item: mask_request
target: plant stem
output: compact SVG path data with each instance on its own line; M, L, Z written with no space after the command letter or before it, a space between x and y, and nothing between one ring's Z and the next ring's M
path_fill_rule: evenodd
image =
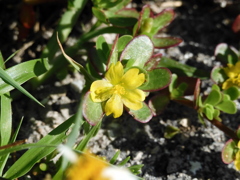
M239 140L239 139L235 131L234 131L225 125L221 122L215 119L211 120L210 120L205 116L203 117L206 119L212 124L222 131L228 136L232 139L235 140ZM182 100L175 99L172 101L174 101L187 106L196 110L196 108L194 106L195 102L194 104L192 101L186 99Z
M209 122L218 128L222 131L228 136L232 139L235 140L239 141L239 139L236 133L231 129L223 124L219 121L215 119L211 120L210 120L206 118Z
M125 34L131 34L131 32L129 30L117 27L103 27L105 28L98 29L94 31L91 31L87 33L82 35L76 43L72 46L66 49L66 54L70 56L74 56L78 51L80 49L81 49L85 42L99 35L101 35L105 33ZM32 82L32 84L33 88L37 88L38 86L42 84L48 80L61 69L67 67L65 66L69 63L67 61L62 54L53 59L52 61L53 63L49 70L46 73L39 77L34 79ZM57 39L55 43L55 46L57 46Z

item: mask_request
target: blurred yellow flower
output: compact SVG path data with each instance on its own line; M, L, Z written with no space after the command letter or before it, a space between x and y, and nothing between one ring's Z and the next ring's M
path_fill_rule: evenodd
M238 147L239 149L237 153L236 154L235 160L234 163L237 170L240 170L240 140L238 143Z
M223 83L222 88L223 89L228 89L230 87L235 86L240 87L240 61L238 62L234 65L232 64L228 64L228 67L224 68L223 68L226 74L229 78Z
M133 110L137 110L141 109L143 105L142 102L145 98L145 93L141 90L137 88L143 84L145 80L145 76L143 73L139 73L139 68L132 68L128 70L128 71L124 73L123 65L119 61L115 64L111 64L109 69L105 75L105 79L101 80L94 81L90 87L91 95L91 99L95 102L105 102L104 110L107 116L113 113L113 117L116 118L121 116L123 112L123 105Z
M65 180L137 180L137 177L131 173L128 169L120 167L116 167L112 166L102 159L92 154L87 151L87 152L78 157L73 161L72 162L73 164L69 168L66 173L66 175ZM68 149L67 152L65 147L63 152L68 153L70 153L65 156L70 156L68 155L75 152L70 152Z
M100 159L88 152L85 152L87 153L79 157L77 161L69 168L66 174L66 180L111 180L108 178L104 177L101 175L104 168L105 168L109 165L106 162Z

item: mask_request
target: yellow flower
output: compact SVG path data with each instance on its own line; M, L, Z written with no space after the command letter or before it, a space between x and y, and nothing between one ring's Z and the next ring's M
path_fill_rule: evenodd
M68 170L66 174L66 180L110 180L109 178L105 177L102 176L102 170L109 166L108 165L106 162L92 155L91 153L87 152L86 153L86 154L81 155L78 159Z
M65 180L137 180L137 177L132 174L131 173L128 169L120 167L115 167L108 164L108 163L92 154L87 151L87 152L78 157L73 162L72 166L70 166L66 173L66 177ZM69 153L68 155L75 152L70 152L68 149L67 152L65 147L64 149L65 153Z
M141 90L137 88L143 84L145 80L145 75L142 73L139 74L139 68L134 68L130 69L125 73L122 65L119 61L115 64L111 64L109 69L105 75L105 79L101 80L94 81L90 87L91 95L91 99L95 102L105 102L104 110L107 116L111 114L116 118L122 115L123 111L123 105L133 110L137 110L141 109L143 105L142 102L145 98L145 93Z
M229 87L236 86L240 87L240 61L238 62L234 65L232 64L228 64L228 67L224 68L223 68L226 74L229 78L223 83L222 88L223 89L228 89Z
M240 140L238 143L238 147L239 149L237 153L236 154L235 160L234 163L237 170L240 170Z

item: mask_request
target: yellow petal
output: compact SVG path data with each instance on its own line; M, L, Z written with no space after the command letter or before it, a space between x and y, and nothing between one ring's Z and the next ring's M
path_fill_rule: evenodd
M227 79L224 83L223 82L222 89L227 89L233 86L234 86L234 79L232 78Z
M142 108L143 104L142 105L142 100L143 102L145 98L145 94L142 90L136 89L135 90L127 91L127 93L123 96L122 97L122 101L124 105L130 109L134 110L138 110Z
M109 82L111 82L112 85L115 85L119 83L123 75L123 67L120 61L119 61L115 64L111 64L109 70L106 72L105 77Z
M121 96L117 94L113 94L111 98L106 102L105 106L104 110L105 108L105 112L107 116L111 114L113 114L113 117L116 118L121 116L123 112L123 104L121 98Z
M98 81L94 81L91 85L90 89L91 95L90 93L91 99L95 102L100 102L105 101L112 96L112 90L111 92L112 86L113 85L109 82L105 80L96 80Z
M145 80L145 75L143 73L137 74L139 73L139 69L135 68L133 68L129 70L124 74L121 82L122 82L124 87L128 89L135 89L143 84Z
M240 170L240 152L239 150L236 154L235 160L234 163L237 170Z

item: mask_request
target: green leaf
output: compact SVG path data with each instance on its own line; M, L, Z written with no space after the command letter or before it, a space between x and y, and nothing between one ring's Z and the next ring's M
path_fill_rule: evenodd
M107 65L109 68L111 63L116 64L118 60L118 42L117 44L118 40L118 36L117 36L112 46L112 49L109 56Z
M99 121L101 121L104 115L104 113L102 108L102 104L99 102L93 102L90 96L90 92L87 92L83 100L83 115L88 122L92 125L96 125Z
M0 132L1 134L0 138L1 142L0 145L2 146L8 144L11 136L12 128L12 113L11 102L10 95L8 92L7 94L1 95L1 101L0 112L1 110L0 117Z
M176 46L182 42L182 39L181 38L173 37L153 37L152 40L155 48L167 48L171 47Z
M209 72L198 69L194 67L189 66L184 64L182 64L172 59L166 57L162 57L161 61L159 63L158 67L165 67L171 70L172 73L176 73L176 74L185 76L194 77L198 77L204 79L209 79L210 74L209 73Z
M135 62L131 65L133 66L137 66L141 68L143 68L145 63L149 60L152 55L154 47L153 46L152 42L149 38L149 37L144 35L140 35L140 36L135 37L125 48L122 53L120 59L120 61L125 61L132 60Z
M83 151L84 151L84 150L86 147L89 141L97 132L100 128L101 126L101 121L99 121L97 125L93 127L90 131L86 136L87 137L83 137L85 138L81 140L81 141L76 148L76 150Z
M211 74L211 78L215 83L220 84L227 80L228 78L226 74L223 69L223 68L216 67L212 69Z
M139 15L138 11L136 9L128 8L124 8L116 12L116 15L119 16L126 17L130 17L135 18L135 24L137 19L138 19Z
M114 155L109 162L111 164L115 164L119 155L120 155L120 150L117 150L117 151Z
M231 86L231 87L223 91L223 93L229 95L229 96L232 101L238 99L238 98L240 95L240 93L238 87L234 86Z
M59 126L44 137L38 142L35 145L43 146L43 147L33 148L24 153L8 170L4 175L5 179L6 178L12 179L20 177L27 173L38 161L46 156L55 150L57 148L53 146L59 145L67 136L66 132L72 124L74 120L73 116L66 121L64 122ZM53 147L44 147L47 144L52 146Z
M158 94L152 98L150 100L148 104L149 108L151 109L154 116L157 115L159 115L167 106L170 101L170 98L168 94L162 94L160 93Z
M32 60L19 64L7 69L4 74L6 73L14 80L20 85L32 78L40 75L47 71L48 68L47 59L35 59L37 60ZM0 94L4 94L14 89L14 87L0 79ZM1 71L3 71L2 68Z
M215 107L224 112L230 114L235 114L237 111L236 105L233 101L227 100L225 101L223 101L215 106Z
M148 71L148 77L149 77L147 81L143 85L138 88L141 89L145 91L156 91L162 89L166 87L170 84L171 80L171 72L166 68L157 68L150 71Z
M167 10L165 10L160 13L156 16L155 16L153 20L154 20L153 25L151 32L151 34L155 35L156 34L170 23L173 19L175 14L173 10L169 9Z
M149 18L151 11L150 7L149 5L145 5L142 9L142 10L139 17L138 21L135 25L133 29L133 36L136 36L142 32L138 32L141 31L142 24L143 24L145 20Z
M83 66L74 60L69 56L66 54L64 50L58 37L58 33L57 35L57 41L60 48L63 54L63 55L66 59L75 69L79 71L84 75L88 82L93 82L95 80L87 71Z
M151 119L153 115L150 108L143 102L143 107L141 109L137 110L129 110L129 114L132 116L133 116L134 119L142 123L146 123L151 120Z
M144 69L148 70L148 71L156 68L160 61L162 57L162 54L155 54L157 55L153 55L148 62L145 63Z
M180 130L180 129L176 127L172 126L167 126L164 133L164 137L167 139L171 139L172 138L181 131Z
M206 104L203 109L203 112L209 120L212 120L213 119L215 110L214 109L212 105L208 104Z
M227 164L229 164L234 161L235 157L235 148L237 147L237 143L231 139L229 140L228 140L222 150L221 157L222 155L222 161Z
M1 150L0 152L0 163L1 161L0 168L0 177L2 176L3 172L3 170L7 162L9 155L10 152L3 155L1 155ZM9 143L13 143L15 142L19 131L23 120L23 117L20 121L20 122L17 127L15 132L13 133L12 138ZM16 151L11 151L14 152Z
M123 166L130 160L130 156L127 157L118 164L118 166Z
M188 86L188 84L184 82L185 83L182 83L177 87L174 89L173 90L171 93L171 97L172 99L176 99L181 97L185 95L184 94Z
M212 90L208 96L204 101L203 103L204 105L209 104L213 106L217 105L222 99L222 95L221 92L220 92L216 90Z
M222 43L218 45L215 50L215 54L216 58L226 64L236 64L238 62L239 58L238 52L235 48L228 45L224 43Z
M20 69L18 65L18 69L15 71L11 71L14 69L12 69L8 71L6 70L5 72L1 67L0 70L0 77L3 79L0 79L0 88L2 87L5 89L0 89L0 93L1 94L5 94L7 89L7 92L14 88L18 89L18 90L31 99L40 105L43 106L40 102L27 91L15 80L16 79L19 80L19 79L23 80L28 79L27 77L29 77L29 74L25 75L22 73L26 70L27 72L29 72L26 68L26 66L24 66L24 71L19 72L21 67L21 70L23 70L21 66ZM21 76L24 76L24 78L19 77ZM10 72L9 74L7 73ZM31 72L30 74L32 74ZM15 78L14 80L14 76ZM20 78L18 79L16 78ZM12 73L14 74L11 74Z
M103 66L102 64L106 64L111 50L104 37L102 35L98 37L96 43L96 47L97 53L99 57L100 62L97 64L98 66L102 65ZM103 70L105 70L104 68Z
M131 35L125 35L121 36L118 40L117 44L118 50L118 56L119 58L122 52L126 46L133 38Z
M92 7L92 11L95 17L99 20L105 23L107 23L107 18L103 10L101 10L95 7Z
M109 19L108 19L111 24L115 26L123 27L127 27L132 26L137 22L137 19L133 17L126 17L118 15L113 16L109 17Z
M134 174L137 175L141 173L141 168L145 165L141 164L137 164L139 165L133 165L127 168Z

